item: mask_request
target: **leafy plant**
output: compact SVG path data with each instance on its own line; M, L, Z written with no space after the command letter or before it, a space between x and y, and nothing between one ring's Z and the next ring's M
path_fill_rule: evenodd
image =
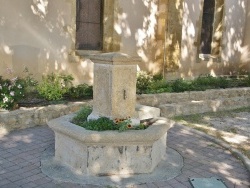
M93 87L86 84L82 84L78 85L79 86L69 88L68 92L65 94L70 98L77 99L92 98L93 94Z
M137 73L137 80L136 87L137 93L144 93L148 88L152 81L153 77L154 76L150 75L143 71L141 71Z
M29 72L28 68L26 67L24 70L25 75L23 79L22 78L25 89L25 95L31 93L36 92L36 86L38 85L38 81L33 78L33 74Z
M87 121L87 117L89 116L92 111L92 110L89 106L85 106L87 107L82 108L72 120L72 124L73 123L82 127L88 130L99 131L116 130L120 132L123 131L131 129L134 130L138 130L145 129L149 126L142 124L141 124L137 126L132 126L130 118L112 120L106 117L101 117L95 120L91 120Z
M24 95L24 89L25 91L24 85L21 79L17 77L12 79L3 79L0 75L0 108L7 109L9 110L14 108L18 100L20 100Z
M57 74L52 73L46 76L43 76L42 81L37 87L38 93L44 98L48 100L58 100L62 99L64 94L68 92L69 89L72 85L73 78L71 75Z
M154 80L149 86L147 90L146 89L146 93L159 93L168 92L172 92L172 90L171 85L164 80Z
M169 84L171 84L172 91L175 92L179 92L190 91L191 89L191 84L188 82L182 79L178 79L176 80Z
M87 117L91 114L92 110L93 109L89 106L86 106L82 108L81 109L77 114L72 120L73 123L76 124L80 124L86 121L87 121Z

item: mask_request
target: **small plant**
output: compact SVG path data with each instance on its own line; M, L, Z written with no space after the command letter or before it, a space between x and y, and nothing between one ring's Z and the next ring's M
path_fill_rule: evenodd
M128 130L142 130L147 128L148 126L149 125L141 124L137 126L133 126L130 118L118 119L112 120L106 117L101 117L95 120L91 120L87 121L87 117L89 116L92 111L92 109L88 106L83 108L82 108L72 120L72 124L73 123L84 128L88 130L99 131L116 130L120 132Z
M11 110L12 109L16 106L16 104L24 95L24 89L25 91L24 85L22 80L17 77L12 79L3 79L0 75L0 108Z
M25 75L23 79L22 78L25 89L25 95L27 94L36 92L36 86L38 85L38 81L33 78L33 74L29 72L28 68L26 67L23 72L25 73Z
M78 125L85 121L87 121L87 117L91 114L92 110L93 109L89 106L86 106L82 108L81 109L77 114L72 120L73 123Z
M136 87L137 93L144 93L148 88L152 81L153 77L154 76L150 75L143 71L141 71L137 73L137 80Z
M151 83L146 91L146 93L159 93L168 92L172 92L172 90L171 85L164 80L156 80Z
M79 86L69 88L68 92L66 94L69 98L74 99L79 99L92 98L93 96L93 87L86 84L82 84L78 85Z
M46 76L43 76L42 81L37 87L38 93L44 98L48 100L58 100L62 99L64 94L68 92L69 89L72 85L73 78L71 75L57 74L52 73Z
M170 83L171 85L172 91L175 92L181 92L193 90L191 88L191 84L188 82L182 79L178 79Z

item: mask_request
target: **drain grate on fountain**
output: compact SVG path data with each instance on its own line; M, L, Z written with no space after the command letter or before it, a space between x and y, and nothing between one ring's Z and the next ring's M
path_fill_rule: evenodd
M209 178L190 178L189 180L193 188L227 188L223 181L219 178L213 177Z

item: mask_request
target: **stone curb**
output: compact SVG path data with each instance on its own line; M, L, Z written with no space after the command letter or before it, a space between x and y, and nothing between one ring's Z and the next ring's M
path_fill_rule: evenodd
M223 141L216 138L212 136L206 134L202 132L191 128L183 125L181 124L175 123L174 127L175 125L176 127L176 125L183 128L187 129L191 132L199 135L206 138L207 139L223 147L224 148L229 150L230 152L241 160L249 172L250 172L250 160L238 150L232 147L228 144Z

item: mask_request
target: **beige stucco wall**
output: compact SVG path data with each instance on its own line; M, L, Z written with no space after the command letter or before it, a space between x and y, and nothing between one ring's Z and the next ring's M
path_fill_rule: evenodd
M243 47L241 57L242 62L242 66L241 66L244 72L244 70L245 70L249 71L250 69L250 34L249 36L250 28L250 1L247 1L247 9L246 22L244 36Z
M74 40L74 35L72 31L73 26L72 21L74 15L71 0L59 0L47 1L45 0L39 1L25 0L21 1L17 0L0 0L0 75L6 75L5 72L6 68L12 68L16 75L21 75L26 65L29 71L37 78L41 80L41 75L51 72L63 72L69 74L73 74L77 82L81 80L89 81L93 76L91 72L92 67L84 61L80 61L76 63L70 63L68 56L72 49L72 44Z
M171 79L179 77L188 78L192 78L204 74L220 75L223 74L237 74L240 70L242 63L243 42L245 29L245 25L247 9L247 0L241 0L237 1L233 0L225 0L225 4L223 24L222 51L220 57L221 61L217 62L212 60L207 61L203 61L198 58L197 41L199 37L199 30L200 26L199 22L201 18L202 10L202 0L196 1L198 0L185 0L183 6L183 18L182 37L181 58L181 62L180 69L174 73L167 73L166 76L167 78ZM248 8L249 11L249 5Z
M51 72L62 72L73 75L75 79L75 83L79 83L83 82L92 83L93 79L93 65L91 61L83 57L80 59L74 56L74 39L75 41L74 27L75 13L73 0L55 0L51 1L43 0L37 2L30 0L8 0L10 1L0 0L0 75L6 76L6 69L10 68L14 71L16 75L21 75L26 66L36 78L41 79L41 74L47 74ZM157 8L158 0L148 1L116 0L119 7L116 11L118 15L114 23L115 32L120 36L114 39L120 43L120 51L128 54L134 56L140 55L144 61L140 65L141 68L146 68L151 71L158 71L157 66L154 66L156 60L155 56L157 48L157 44L155 40L156 20L158 6Z
M6 75L6 68L10 68L14 70L15 74L20 75L26 66L29 70L36 78L41 79L41 75L51 72L63 72L74 76L76 84L85 82L92 83L93 79L93 63L87 59L74 56L75 24L75 5L74 0L55 0L51 1L45 0L36 1L30 0L0 0L0 75ZM174 73L167 73L165 78L170 79L176 77L193 77L198 75L211 73L216 75L221 74L228 74L234 70L238 70L239 65L243 67L243 59L245 63L249 61L246 57L247 47L249 43L250 39L248 35L243 36L250 28L249 18L245 24L245 18L250 9L249 0L225 0L225 17L224 21L225 25L223 39L223 46L221 62L200 62L197 58L197 42L199 35L199 22L201 14L201 0L183 0L183 19L181 48L180 69ZM109 40L110 36L115 36L114 41L117 49L121 52L126 53L132 56L140 56L142 61L139 65L139 69L148 70L154 73L162 71L163 64L164 44L164 34L159 32L165 29L160 27L159 23L164 23L164 11L168 11L165 0L114 0L115 4L119 6L114 10L115 14L114 21L114 30L112 35L106 30L107 35L105 39ZM159 20L160 14L163 15ZM245 69L250 66L244 66Z
M140 65L140 69L146 69L152 72L159 72L161 68L163 59L159 59L160 51L164 50L163 49L163 45L159 43L156 38L159 4L158 0L151 0L149 1L145 0L141 1L135 0L119 0L120 10L119 17L118 30L121 29L122 38L121 39L121 52L127 53L131 55L139 56L142 58L142 62Z

